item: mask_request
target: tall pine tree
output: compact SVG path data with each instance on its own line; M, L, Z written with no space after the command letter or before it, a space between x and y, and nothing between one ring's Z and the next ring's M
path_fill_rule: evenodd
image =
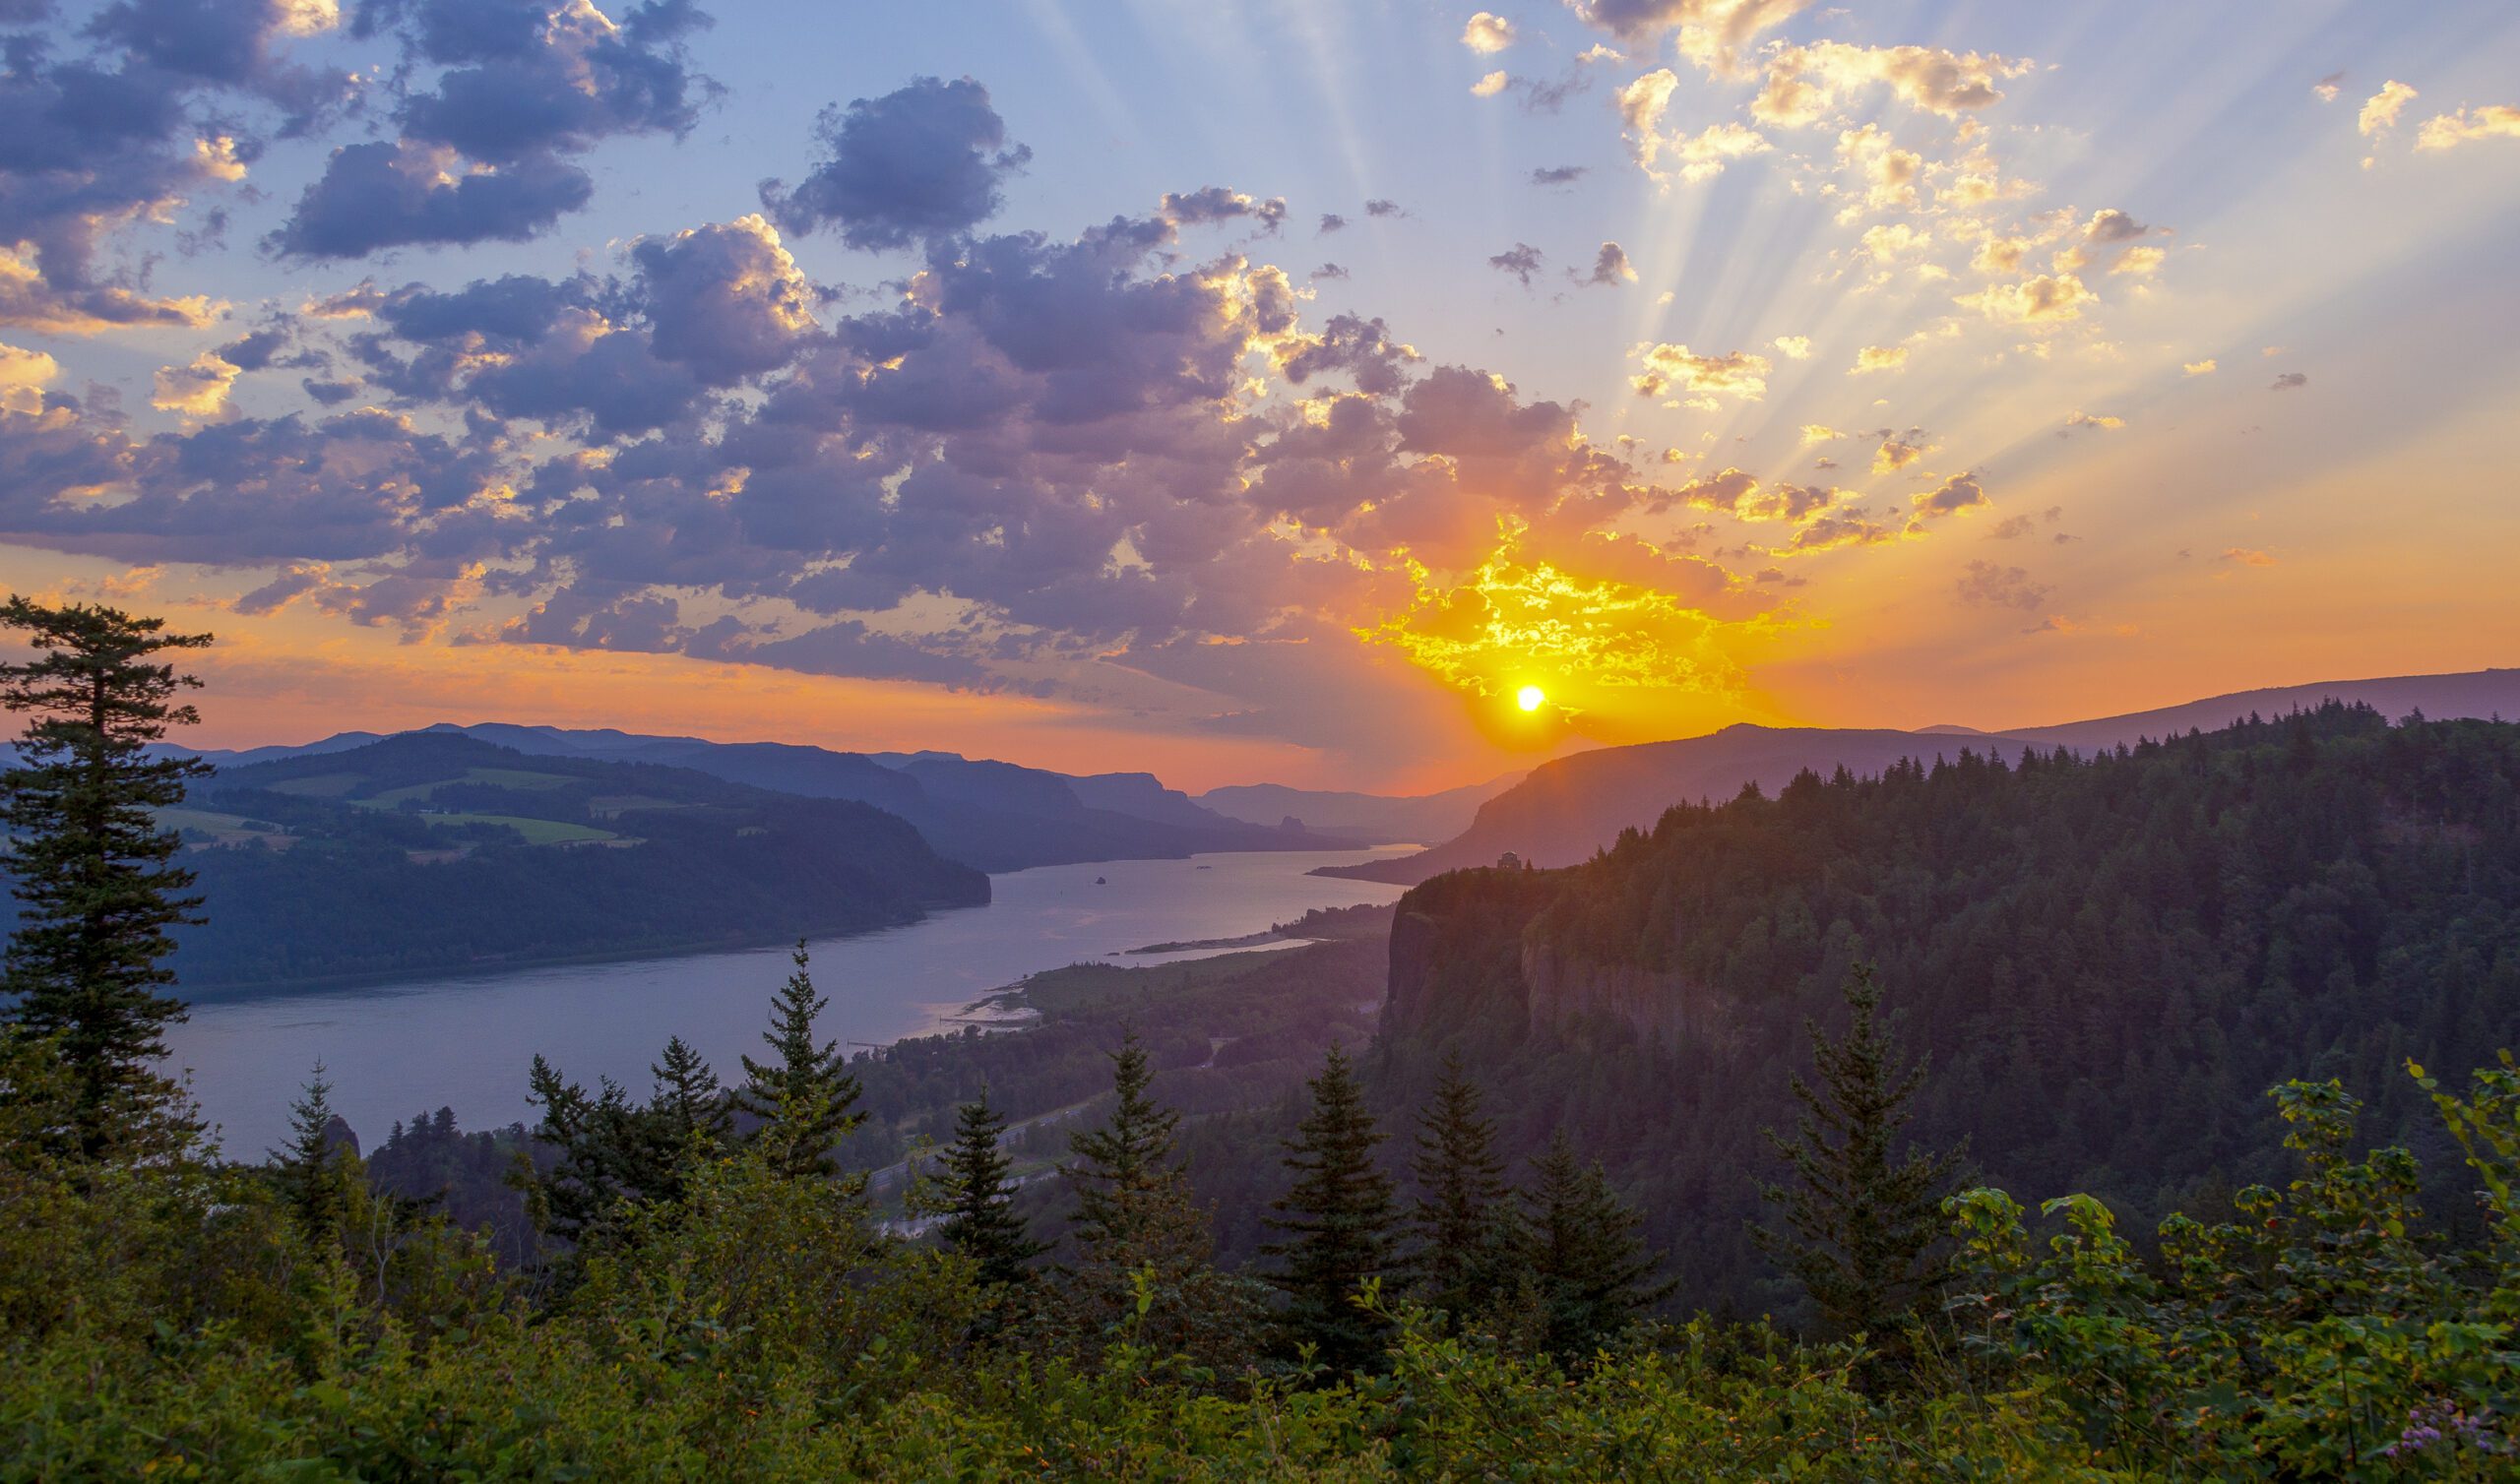
M733 1118L728 1098L709 1063L677 1035L669 1037L659 1062L652 1064L652 1096L637 1121L639 1149L633 1181L650 1199L672 1202L683 1199L686 1172L693 1162L715 1156L731 1143Z
M1561 1129L1535 1167L1536 1182L1529 1195L1528 1236L1525 1251L1540 1304L1544 1345L1563 1360L1579 1363L1627 1327L1637 1313L1669 1295L1675 1283L1653 1279L1660 1261L1643 1243L1640 1216L1616 1197L1599 1163L1582 1161Z
M774 1169L792 1179L829 1179L841 1173L834 1146L864 1118L854 1107L860 1088L834 1041L816 1041L815 1020L829 1002L813 988L806 945L800 940L792 953L793 969L774 1003L771 1028L763 1037L776 1056L769 1063L742 1057L747 1082L734 1093L736 1110L761 1121L749 1138L765 1149Z
M1168 1164L1179 1115L1154 1102L1147 1094L1153 1076L1144 1047L1132 1029L1111 1056L1115 1104L1103 1126L1070 1135L1070 1149L1077 1159L1062 1170L1077 1203L1070 1228L1080 1246L1088 1252L1132 1240L1154 1207L1149 1198L1172 1176Z
M938 1230L945 1248L976 1261L983 1283L1012 1286L1029 1276L1028 1264L1047 1247L1031 1239L1025 1219L1014 1210L1014 1187L1008 1179L1011 1162L999 1145L1006 1120L989 1106L985 1085L976 1101L960 1107L956 1140L941 1159L946 1210Z
M196 760L151 756L146 749L173 727L198 721L196 710L174 698L200 682L155 656L208 646L211 636L164 633L163 621L83 603L53 608L14 595L0 611L0 626L23 631L36 657L0 665L0 707L32 715L19 742L19 763L0 777L1 861L24 907L8 946L5 987L18 996L9 1016L36 1032L51 1035L77 1085L73 1139L92 1157L141 1125L179 1123L176 1089L147 1065L164 1051L161 1028L183 1017L183 1002L161 991L174 977L161 961L174 950L171 928L195 920L191 872L172 864L181 840L153 812L181 803L186 780L210 771Z
M1386 1276L1393 1268L1393 1183L1374 1165L1373 1150L1386 1137L1375 1126L1345 1051L1334 1043L1327 1053L1322 1072L1309 1082L1313 1103L1282 1162L1296 1175L1289 1194L1275 1203L1269 1224L1286 1236L1261 1248L1282 1265L1270 1278L1290 1299L1285 1318L1292 1335L1314 1345L1318 1359L1338 1374L1369 1368L1378 1360L1387 1326L1353 1302L1366 1279Z
M1766 1137L1791 1167L1794 1184L1763 1186L1765 1196L1782 1213L1782 1225L1758 1229L1759 1244L1798 1280L1824 1324L1836 1333L1867 1333L1876 1345L1894 1349L1937 1284L1939 1269L1930 1253L1942 1229L1940 1205L1951 1183L1956 1155L1896 1146L1912 1101L1927 1073L1925 1059L1904 1065L1878 1012L1880 992L1869 964L1855 965L1843 989L1851 1020L1845 1035L1833 1040L1814 1022L1805 1021L1820 1085L1794 1077L1791 1089L1803 1108L1792 1140L1769 1130Z
M1495 1144L1494 1123L1484 1115L1479 1088L1467 1079L1457 1055L1447 1054L1431 1100L1420 1116L1413 1172L1418 1190L1408 1224L1415 1247L1410 1262L1414 1290L1421 1301L1461 1322L1489 1310L1511 1282L1520 1225Z
M336 1115L329 1101L330 1084L319 1061L300 1095L290 1106L290 1136L284 1147L271 1151L271 1165L284 1200L299 1229L310 1243L322 1244L338 1238L346 1203L345 1183L347 1148L332 1133Z

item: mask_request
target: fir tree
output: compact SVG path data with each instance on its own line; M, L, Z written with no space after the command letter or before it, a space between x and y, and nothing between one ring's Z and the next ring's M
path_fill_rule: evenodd
M1112 1054L1115 1104L1103 1126L1070 1135L1070 1147L1077 1161L1061 1169L1078 1203L1070 1227L1081 1247L1089 1251L1129 1240L1147 1206L1146 1197L1166 1181L1179 1114L1155 1103L1147 1094L1153 1077L1143 1045L1131 1030Z
M710 1065L678 1035L669 1038L659 1063L652 1064L653 1088L650 1100L637 1119L637 1167L629 1178L643 1196L658 1201L681 1201L686 1170L694 1160L711 1157L728 1146L732 1136L732 1115L727 1096Z
M532 1139L553 1151L549 1171L524 1179L536 1228L576 1245L584 1246L611 1226L621 1206L644 1199L646 1121L619 1085L604 1078L595 1094L564 1079L537 1053L529 1072L529 1099L542 1113Z
M734 1093L735 1109L761 1121L749 1138L768 1148L774 1168L791 1179L829 1179L841 1173L833 1148L864 1118L854 1107L860 1088L834 1042L816 1042L814 1021L829 1002L813 988L806 946L800 939L792 954L793 969L774 1002L771 1029L763 1036L777 1058L765 1064L746 1056L741 1059L748 1082Z
M1892 1037L1877 1016L1880 993L1869 964L1854 966L1843 990L1852 1017L1845 1036L1831 1041L1814 1022L1805 1021L1820 1086L1795 1076L1791 1089L1803 1107L1793 1140L1767 1130L1766 1138L1792 1168L1794 1186L1764 1185L1765 1198L1782 1210L1783 1225L1758 1229L1759 1244L1798 1280L1824 1323L1837 1333L1866 1333L1879 1345L1894 1345L1938 1283L1938 1268L1929 1253L1942 1229L1940 1206L1956 1164L1955 1155L1910 1147L1902 1157L1894 1146L1928 1068L1925 1059L1903 1067Z
M1581 1161L1561 1129L1535 1167L1537 1179L1529 1198L1527 1257L1540 1307L1544 1346L1565 1361L1582 1361L1627 1327L1635 1315L1672 1292L1674 1282L1653 1280L1659 1262L1643 1243L1640 1216L1616 1197L1599 1163Z
M299 1097L290 1104L290 1137L283 1148L271 1151L275 1178L301 1233L312 1243L323 1243L338 1237L345 1208L345 1149L331 1129L337 1117L329 1101L330 1083L325 1080L323 1063L317 1062Z
M37 657L0 665L0 706L33 715L19 741L19 763L0 778L0 823L8 836L0 861L25 908L9 941L5 986L18 997L8 1015L37 1032L51 1034L77 1084L74 1136L82 1152L94 1156L138 1122L174 1118L175 1088L147 1066L164 1051L161 1030L183 1017L183 1002L160 991L174 976L160 961L174 949L171 928L196 920L191 872L172 864L181 842L152 812L181 803L186 780L210 772L196 760L150 756L146 749L173 727L198 721L194 708L173 698L200 682L153 656L210 645L211 636L166 634L161 621L81 603L55 609L15 595L0 610L0 626L26 631Z
M938 1232L946 1249L976 1261L982 1283L1010 1285L1029 1277L1027 1263L1046 1250L1046 1245L1032 1240L1023 1217L1016 1212L1008 1175L1011 1162L999 1146L1006 1120L989 1106L984 1085L977 1101L960 1107L956 1140L942 1158L946 1210Z
M1366 1280L1386 1275L1392 1268L1393 1183L1374 1165L1373 1148L1387 1137L1376 1128L1345 1051L1333 1043L1320 1074L1309 1082L1313 1103L1282 1162L1296 1175L1292 1188L1274 1205L1269 1224L1287 1237L1261 1249L1283 1265L1270 1278L1289 1298L1286 1320L1293 1336L1313 1343L1320 1361L1339 1374L1367 1368L1379 1354L1385 1325L1353 1302Z
M1510 1280L1507 1270L1520 1228L1495 1143L1494 1122L1483 1114L1480 1093L1464 1074L1457 1055L1447 1054L1430 1103L1420 1116L1414 1172L1418 1190L1408 1226L1417 1248L1410 1261L1416 1291L1425 1303L1461 1321L1488 1310Z

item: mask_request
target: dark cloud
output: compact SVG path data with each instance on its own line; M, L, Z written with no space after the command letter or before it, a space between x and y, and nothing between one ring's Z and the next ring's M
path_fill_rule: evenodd
M1346 267L1336 263L1324 263L1313 271L1309 276L1314 280L1346 280L1352 276Z
M1543 269L1543 254L1531 245L1519 242L1509 250L1490 256L1486 261L1489 267L1516 278L1525 287L1530 286L1534 278Z
M1349 372L1357 390L1377 397L1398 393L1403 385L1402 367L1420 358L1415 350L1392 340L1383 319L1342 314L1333 317L1317 337L1302 338L1280 355L1280 367L1291 383L1302 387L1313 377L1339 369Z
M245 372L259 371L269 366L288 342L287 331L278 328L267 328L249 334L241 339L219 346L215 352L219 358Z
M550 155L533 155L500 168L445 179L447 160L434 151L380 142L349 146L336 152L324 175L306 188L288 221L268 240L279 253L311 258L351 258L398 246L527 240L548 229L560 216L585 207L592 194L592 180L581 168Z
M1568 277L1582 286L1614 286L1633 281L1636 276L1621 245L1614 242L1604 242L1599 249L1590 274L1578 275L1574 269L1568 270Z
M1962 601L1975 605L1997 605L2035 613L2053 588L2034 582L2024 568L2007 567L1982 560L1971 560L1956 584L1956 590Z
M1318 230L1319 234L1328 234L1344 229L1348 223L1345 217L1335 214L1324 214L1319 217Z
M642 301L658 356L687 365L705 384L723 387L786 364L814 328L811 289L769 222L755 215L734 221L687 230L668 238L644 238L632 247Z
M1003 122L991 106L986 89L969 77L950 83L923 77L891 93L824 111L818 131L830 154L791 191L776 180L764 181L760 195L772 217L788 230L804 233L837 224L845 244L863 250L897 249L956 236L993 216L1002 205L1002 180L1031 158L1028 147L1008 145Z
M1530 181L1534 186L1550 187L1572 184L1588 173L1588 167L1577 165L1565 165L1552 167L1535 167L1530 173Z
M422 66L439 66L434 88L406 92L397 110L398 137L336 150L323 175L305 189L288 220L265 240L275 253L307 258L351 258L402 246L524 240L538 235L592 199L592 177L569 159L615 136L687 133L717 85L690 70L679 38L707 19L687 4L634 7L617 27L593 8L529 0L370 0L354 16L353 35L397 35L404 49L403 79Z
M2294 372L2279 375L2270 386L2269 390L2279 392L2299 389L2306 386L2309 380L2305 373Z
M1262 200L1212 185L1190 193L1167 193L1162 198L1160 216L1179 227L1247 218L1255 222L1263 233L1276 233L1287 216L1287 205L1281 197Z
M1378 218L1398 216L1406 215L1404 210L1397 202L1380 198L1368 200L1364 205L1364 211L1368 216Z

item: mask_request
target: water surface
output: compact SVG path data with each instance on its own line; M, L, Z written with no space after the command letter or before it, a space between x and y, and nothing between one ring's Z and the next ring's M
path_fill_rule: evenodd
M287 1105L315 1062L324 1062L334 1104L371 1147L396 1120L449 1105L466 1129L496 1127L527 1117L526 1069L538 1051L576 1081L611 1076L644 1096L651 1063L668 1035L681 1034L729 1082L740 1076L739 1053L759 1053L770 1001L789 969L787 949L763 949L468 974L200 1003L167 1036L171 1066L190 1070L193 1090L231 1155L255 1157L284 1137ZM814 983L830 1001L822 1031L832 1038L876 1045L945 1027L972 1003L1036 971L1090 959L1147 965L1201 954L1120 956L1143 945L1239 937L1319 908L1397 899L1399 886L1306 876L1315 865L1354 863L1390 853L1380 851L1219 853L1188 860L1100 862L993 875L989 905L940 912L910 926L813 943Z

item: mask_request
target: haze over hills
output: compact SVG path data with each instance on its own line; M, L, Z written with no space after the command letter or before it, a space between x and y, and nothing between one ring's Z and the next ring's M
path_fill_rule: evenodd
M1480 805L1521 781L1529 773L1518 770L1479 783L1425 795L1394 796L1350 791L1312 790L1268 783L1216 787L1198 796L1197 803L1220 814L1257 824L1276 824L1292 817L1310 831L1351 836L1362 844L1447 840L1469 827Z
M1750 783L1771 794L1806 769L1828 775L1840 767L1865 776L1909 757L1929 763L1968 751L2015 754L2029 746L2088 751L2192 730L2214 730L2253 714L2274 715L2331 701L2367 704L2395 720L2417 711L2436 719L2520 716L2520 670L2493 669L2469 673L2328 682L2236 693L2143 712L1997 733L1949 726L1922 730L1775 728L1742 723L1703 737L1595 750L1552 761L1483 804L1465 832L1418 855L1320 870L1326 875L1414 885L1447 870L1490 864L1509 851L1542 868L1577 864L1615 840L1622 830L1649 828L1674 803L1727 799Z
M732 743L619 731L487 722L439 724L409 735L455 734L493 744L527 755L668 766L774 792L860 802L902 817L943 857L989 872L1097 860L1173 857L1213 851L1341 848L1354 841L1241 821L1206 810L1145 773L1081 777L944 752L854 754L801 744ZM201 754L222 770L292 758L327 755L375 743L376 733L349 732L299 747Z

